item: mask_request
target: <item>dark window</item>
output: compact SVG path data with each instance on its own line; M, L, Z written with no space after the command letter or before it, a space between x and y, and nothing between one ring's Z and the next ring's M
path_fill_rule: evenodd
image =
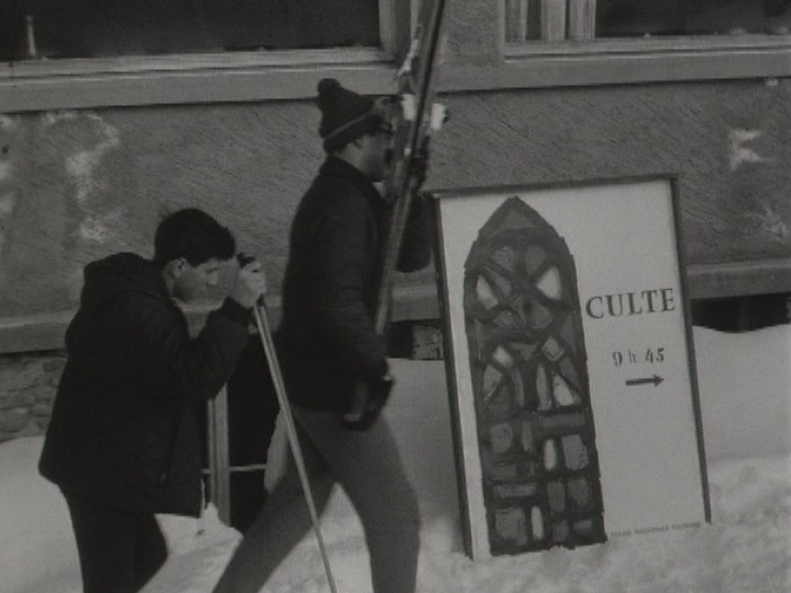
M738 332L751 331L776 325L791 323L791 293L777 293L724 298L692 300L692 324L726 332Z
M263 50L280 50L345 47L376 47L380 46L378 0L2 0L0 12L0 59L18 60L30 57L67 58Z
M653 0L597 0L596 37L629 37L651 35L705 35L746 33L765 34L788 34L788 28L791 21L788 9L791 0L667 0L660 2Z
M791 0L520 0L505 0L505 38L508 43L521 43L535 41L591 40L595 39L752 34L788 35L791 28Z

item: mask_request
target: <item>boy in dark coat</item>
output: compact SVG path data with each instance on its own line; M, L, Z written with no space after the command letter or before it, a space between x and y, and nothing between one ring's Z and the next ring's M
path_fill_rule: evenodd
M216 282L220 263L233 257L236 247L230 231L200 209L183 209L162 220L155 235L155 254L152 262L132 253L119 253L86 265L80 307L66 332L67 361L58 391L39 466L42 475L61 487L69 508L79 553L85 593L131 593L139 590L166 560L165 541L153 514L170 513L199 516L201 508L201 444L196 413L228 380L247 342L251 308L264 290L265 280L256 261L239 270L234 286L220 308L210 313L201 334L191 339L184 314L174 301L191 302Z
M317 508L321 513L336 482L344 488L362 521L370 554L374 593L414 593L421 523L416 495L405 474L394 439L385 418L380 417L366 430L350 430L343 420L356 390L382 390L390 383L384 343L373 329L379 276L390 226L391 208L373 184L386 178L392 130L374 101L344 88L334 79L324 79L318 85L318 103L322 116L319 130L327 156L316 179L300 203L292 225L290 249L283 290L283 316L278 335L278 352ZM287 465L284 477L268 498L220 580L214 592L257 593L273 571L312 526L292 458ZM401 271L414 271L429 264L431 252L430 229L426 204L417 195L413 202L398 266Z

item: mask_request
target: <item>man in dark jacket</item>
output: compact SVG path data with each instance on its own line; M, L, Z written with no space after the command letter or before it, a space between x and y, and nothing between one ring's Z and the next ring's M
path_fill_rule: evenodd
M278 335L278 351L317 508L323 510L335 482L344 488L362 521L370 554L374 593L413 593L419 547L419 511L415 493L405 474L394 439L385 419L380 417L366 430L350 430L343 421L355 391L385 390L390 381L383 339L376 335L373 322L379 277L390 225L391 207L373 185L387 176L392 130L374 101L344 88L332 79L324 79L318 85L318 104L322 114L320 131L327 156L316 179L300 203L292 225L290 249L283 290L283 316ZM279 485L272 492L217 585L214 592L256 593L282 560L312 526L292 458ZM402 271L414 271L429 264L431 253L430 230L425 202L416 195L410 214L398 267Z
M166 560L165 542L153 513L172 513L199 516L201 508L201 446L196 411L218 392L229 377L248 340L249 311L265 288L259 262L251 262L238 272L233 288L219 309L210 313L200 334L191 339L184 314L174 301L191 302L217 281L220 263L233 257L236 247L230 231L200 209L183 209L168 216L160 223L155 236L155 253L152 262L132 253L119 253L86 265L80 307L65 335L68 358L58 390L39 466L42 475L61 487L69 507L79 553L85 593L131 593L140 589Z

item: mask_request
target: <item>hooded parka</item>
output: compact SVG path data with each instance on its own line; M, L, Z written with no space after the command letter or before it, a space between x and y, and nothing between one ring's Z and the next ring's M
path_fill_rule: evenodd
M170 297L159 269L147 260L130 253L120 253L86 265L80 307L66 333L67 362L59 386L39 466L41 474L66 491L94 498L110 505L137 512L171 513L198 516L201 502L201 441L197 414L206 401L217 394L231 374L248 340L249 311L228 297L218 310L210 313L199 336L190 338L185 316Z

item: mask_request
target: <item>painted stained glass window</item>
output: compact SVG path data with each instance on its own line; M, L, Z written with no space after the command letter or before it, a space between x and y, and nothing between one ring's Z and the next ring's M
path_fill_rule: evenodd
M506 201L482 227L465 263L464 309L472 375L484 494L492 555L513 554L559 546L572 547L605 541L601 488L574 261L563 238L539 214L516 196Z

